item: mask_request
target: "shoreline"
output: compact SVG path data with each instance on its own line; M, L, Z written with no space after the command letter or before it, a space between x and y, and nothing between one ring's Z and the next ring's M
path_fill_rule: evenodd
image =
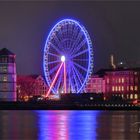
M118 110L140 110L140 106L136 106L128 104L109 104L111 103L107 104L103 104L99 103L93 104L69 104L55 103L49 104L51 103L41 102L0 102L0 110L115 110L113 111Z

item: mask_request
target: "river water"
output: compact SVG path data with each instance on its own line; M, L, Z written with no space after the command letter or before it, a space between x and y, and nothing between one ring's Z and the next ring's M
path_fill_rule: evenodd
M5 140L140 140L140 111L88 111L74 110L76 111L58 110L49 111L43 110L37 110L35 111L31 110L27 111L27 110L22 111L17 110L13 111L0 111L0 139Z

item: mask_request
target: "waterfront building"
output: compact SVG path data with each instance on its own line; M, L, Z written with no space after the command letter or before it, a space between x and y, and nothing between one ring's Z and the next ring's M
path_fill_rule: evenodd
M39 75L18 75L17 78L17 87L18 99L21 100L28 100L28 98L35 96L45 96L48 90L48 86L46 84L43 76Z
M93 77L92 75L89 80L85 89L87 93L103 93L105 98L110 98L114 96L116 97L120 97L127 100L133 100L140 99L140 68L130 68L128 69L121 68L117 69L102 69L95 73Z
M97 75L94 75L90 77L85 89L86 92L89 93L104 93L105 91L105 82L104 77L101 76L96 74Z
M15 56L16 58L15 54L8 50L9 49L4 48L0 50L0 101L16 101L16 69Z
M123 98L132 100L139 99L140 97L140 68L132 68L130 69L119 69L107 71L105 73L105 77L104 75L105 81L105 94L108 96L114 95L117 96L121 96Z

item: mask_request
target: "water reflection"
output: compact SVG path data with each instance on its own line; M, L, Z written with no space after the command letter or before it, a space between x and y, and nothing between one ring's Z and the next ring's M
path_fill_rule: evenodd
M0 139L7 140L63 140L117 140L140 140L140 131L139 133L140 125L140 111L64 111L60 110L54 111L20 111L0 111Z
M121 140L135 140L140 139L140 132L139 134L138 130L140 127L140 125L132 125L136 122L140 121L140 112L138 111L102 111L97 120L98 124L98 128L96 132L97 132L98 135L96 139L100 139Z
M0 111L0 139L5 140L18 140L37 139L37 137L38 127L37 127L35 122L37 121L37 117L36 116L33 112L31 114L31 111Z
M39 138L40 140L44 139L49 140L71 140L75 139L84 140L96 139L96 126L97 128L96 118L99 112L97 111L48 111L50 112L42 111L38 111L39 119Z

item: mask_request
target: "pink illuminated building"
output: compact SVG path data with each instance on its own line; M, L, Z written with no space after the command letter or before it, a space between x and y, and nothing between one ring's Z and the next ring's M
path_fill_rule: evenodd
M105 97L110 98L108 97L115 96L119 96L123 98L124 99L131 100L140 99L140 68L125 69L121 68L122 69L103 69L99 71L93 76L91 76L89 80L85 89L87 93L103 93Z
M89 93L104 93L105 91L105 82L104 78L99 76L100 75L95 75L90 77L85 89L86 92Z
M40 75L18 75L17 78L17 88L18 98L21 99L30 97L35 96L45 96L48 90L48 87L45 82L44 78Z
M138 68L134 68L136 69L121 69L106 71L104 78L105 78L105 94L108 96L112 95L112 94L120 96L122 96L122 98L129 99L136 99L140 98L140 69Z

